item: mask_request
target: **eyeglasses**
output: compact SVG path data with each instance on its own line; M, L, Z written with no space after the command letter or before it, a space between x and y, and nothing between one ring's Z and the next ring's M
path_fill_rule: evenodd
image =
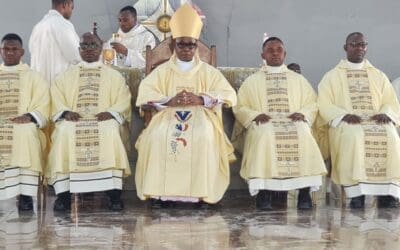
M177 45L176 46L180 49L184 49L187 48L191 50L197 47L197 43L188 43L179 42L175 44Z
M99 47L99 45L95 43L89 43L91 44L84 43L80 43L80 49L84 50L89 49L95 49Z
M368 44L368 42L351 42L347 44L349 45L353 48L361 47L362 48L366 48Z

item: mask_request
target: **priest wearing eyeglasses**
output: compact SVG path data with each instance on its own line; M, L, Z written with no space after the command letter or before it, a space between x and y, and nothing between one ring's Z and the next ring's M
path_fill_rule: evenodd
M102 64L99 60L102 49L102 44L98 36L86 32L81 38L79 51L83 61L77 65L71 67L57 77L54 85L51 86L52 108L52 119L55 123L55 129L52 135L52 146L48 161L47 175L50 179L50 184L54 187L57 197L54 206L55 211L64 211L70 209L70 193L81 193L103 191L107 191L110 202L108 207L112 210L123 210L123 204L120 198L122 187L122 178L130 174L129 163L119 131L119 127L125 122L130 120L131 108L131 95L123 77L120 73Z
M335 68L325 74L319 85L319 92L318 101L320 114L329 128L329 137L330 151L333 167L331 177L336 184L343 186L347 197L351 198L350 207L354 209L365 208L365 195L378 195L377 207L397 207L400 194L400 141L395 127L399 125L400 119L400 107L394 90L385 74L373 66L365 57L367 50L367 42L365 36L359 32L348 34L344 47L347 56L347 60L342 60Z
M140 84L136 106L141 106L147 104L153 105L159 112L153 118L136 143L139 156L136 168L136 187L139 198L143 200L152 199L154 207L166 206L179 202L189 202L206 206L216 203L222 198L229 184L229 162L234 159L233 148L223 129L221 114L221 105L232 106L236 104L236 94L232 87L218 70L204 62L200 61L197 51L197 42L199 38L202 26L202 21L194 9L190 5L185 4L175 12L171 19L170 24L173 40L174 53L170 60L159 66L147 77Z

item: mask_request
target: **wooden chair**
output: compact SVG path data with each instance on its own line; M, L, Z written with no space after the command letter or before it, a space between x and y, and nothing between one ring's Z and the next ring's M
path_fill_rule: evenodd
M146 61L145 74L146 76L159 65L169 60L173 53L173 47L172 38L170 37L160 43L159 45L152 49L149 45L146 48L146 55L145 53ZM216 67L216 49L215 44L209 47L199 40L198 43L198 53L201 60L215 67ZM146 128L149 123L153 115L156 111L154 107L150 105L142 105L141 109L143 113L144 125Z

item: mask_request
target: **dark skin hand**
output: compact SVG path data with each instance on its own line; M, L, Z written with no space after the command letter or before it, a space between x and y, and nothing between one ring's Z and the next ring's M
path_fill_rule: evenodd
M13 122L19 124L24 124L32 122L31 116L27 114L24 114L24 115L9 119Z
M94 115L97 117L98 121L104 121L109 120L115 118L110 114L112 113L106 112L102 112L100 113L96 114L98 115Z
M194 94L194 93L183 90L184 91L179 92L176 96L170 99L166 104L167 106L174 107L183 106L187 106L204 105L204 101L202 97Z
M128 49L123 45L120 43L115 42L111 43L112 48L119 54L122 54L126 56L128 53Z
M79 113L68 111L66 111L63 116L66 121L70 121L77 122L81 117Z
M262 114L258 115L254 120L253 118L254 123L255 121L257 125L262 124L269 122L269 121L271 118L271 117L265 114Z
M362 120L363 119L359 116L350 114L345 115L342 119L342 121L343 121L349 124L360 124Z
M306 122L305 121L305 116L303 114L299 113L294 113L289 116L287 117L291 119L292 119L293 122L300 121Z
M385 114L378 114L373 116L372 115L371 120L372 120L376 122L378 124L387 124L393 121Z

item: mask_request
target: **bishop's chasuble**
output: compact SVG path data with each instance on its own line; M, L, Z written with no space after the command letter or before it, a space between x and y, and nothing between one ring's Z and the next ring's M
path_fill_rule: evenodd
M59 76L51 88L53 121L55 121L55 129L52 135L53 144L49 156L47 175L57 194L69 190L73 193L101 191L122 188L122 177L130 174L129 164L119 130L121 124L130 119L131 108L130 103L132 97L123 77L116 71L99 63L87 63L83 62L70 68ZM82 117L78 122L67 121L60 118L65 111L71 111L79 113ZM98 122L95 115L101 112L110 112L115 119Z
M326 124L330 124L329 135L330 152L333 166L332 173L332 179L336 184L344 185L347 196L351 198L361 195L391 195L400 198L400 140L395 127L400 122L399 117L400 107L394 90L384 73L372 66L368 61L364 60L360 67L356 68L350 62L342 61L324 76L319 86L319 94L318 101L320 113ZM393 122L383 125L377 124L369 118L376 114L387 114ZM341 121L346 114L355 114L362 117L362 123L354 125Z
M242 164L240 174L248 183L251 195L256 195L260 189L275 190L279 191L297 189L307 187L318 187L322 185L322 177L326 172L323 160L318 147L311 133L311 128L317 112L316 95L308 81L301 75L289 70L283 65L279 67L272 67L266 66L245 80L238 92L238 105L233 110L237 121L235 125L232 139L234 144L243 154ZM257 125L253 120L259 115L264 113L272 117L269 122ZM307 122L293 122L288 116L295 112L303 114Z
M38 176L43 170L45 157L44 152L46 142L44 134L40 128L45 128L50 107L50 97L48 85L44 79L37 73L30 69L28 65L24 64L20 64L15 66L0 66L0 200L14 197L21 194L23 195L36 196L38 185ZM36 123L17 124L10 121L9 119L26 114L28 113L35 119Z
M211 108L200 106L166 107L155 115L148 126L142 133L136 144L139 156L136 168L136 183L137 193L140 199L144 200L151 197L164 198L172 197L185 199L202 200L209 203L216 203L221 199L228 186L230 177L229 162L235 159L233 153L234 149L224 132L221 116L221 104ZM170 60L156 68L152 73L141 82L138 95L137 106L155 102L165 102L183 90L207 97L222 102L228 106L236 105L236 93L220 72L213 67L199 60L198 56L195 57L195 64L193 68L185 72L177 67L176 56L172 56Z

